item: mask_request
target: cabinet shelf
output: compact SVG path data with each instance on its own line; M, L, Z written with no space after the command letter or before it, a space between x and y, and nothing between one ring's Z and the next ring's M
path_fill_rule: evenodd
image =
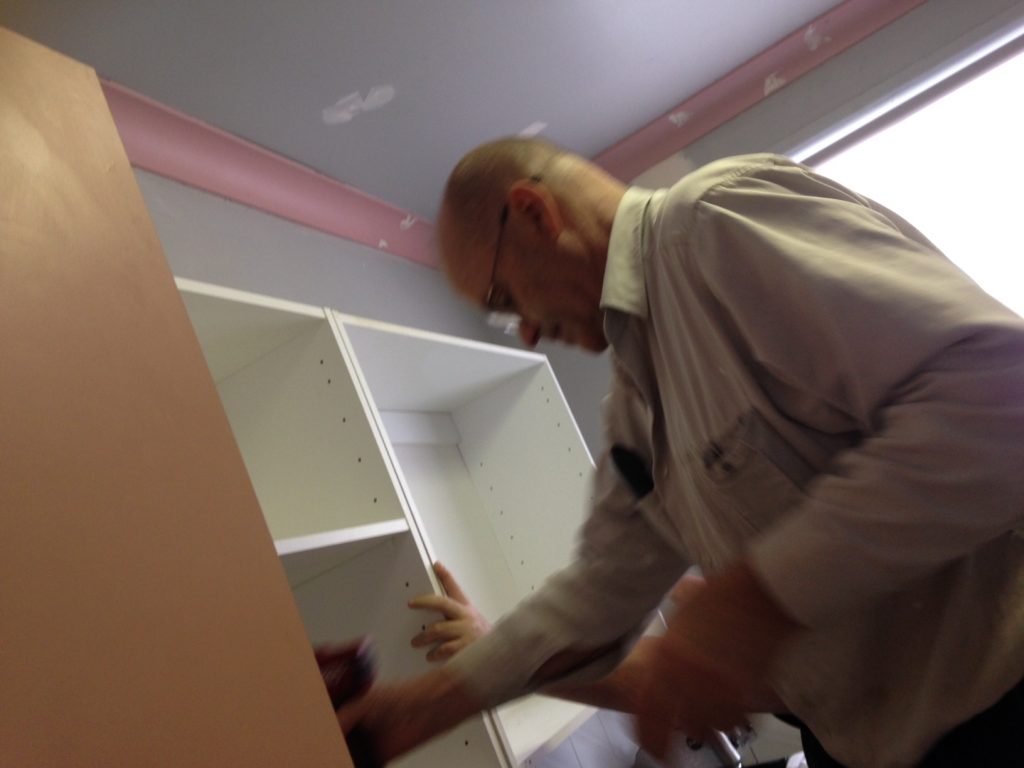
M402 519L351 527L329 532L276 540L275 547L293 587L354 559L363 552L380 544L385 538L409 532L408 520Z

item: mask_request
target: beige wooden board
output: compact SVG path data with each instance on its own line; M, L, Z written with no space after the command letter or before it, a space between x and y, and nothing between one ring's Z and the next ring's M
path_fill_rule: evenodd
M0 29L0 374L0 766L337 766L348 761L287 585L210 377L142 202L93 71Z

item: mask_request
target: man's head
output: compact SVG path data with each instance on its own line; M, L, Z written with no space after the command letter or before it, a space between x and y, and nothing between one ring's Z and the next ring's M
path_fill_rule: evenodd
M600 302L611 225L625 186L586 160L538 139L503 139L477 147L456 164L446 186L437 228L442 265L456 292L485 310L513 313L520 317L520 337L531 347L543 336L597 351L606 348Z

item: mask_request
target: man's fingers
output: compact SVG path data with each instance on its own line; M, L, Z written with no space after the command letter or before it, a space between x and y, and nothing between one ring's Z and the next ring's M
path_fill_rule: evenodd
M440 561L434 563L433 568L446 594L459 603L466 605L471 603L452 574Z
M450 597L442 595L427 594L413 598L408 602L408 606L413 609L430 610L440 613L447 619L463 618L466 613L466 607Z
M443 621L429 625L422 631L413 637L411 642L413 647L422 647L461 638L466 634L465 622L457 621Z
M463 640L459 639L444 643L431 650L426 657L427 661L432 662L439 662L446 661L460 651L465 644Z

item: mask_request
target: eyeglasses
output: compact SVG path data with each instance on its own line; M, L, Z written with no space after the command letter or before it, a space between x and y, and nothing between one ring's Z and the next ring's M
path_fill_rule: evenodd
M496 281L496 275L506 223L509 217L509 205L507 201L502 207L499 219L499 228L489 285L484 302L485 307L491 312L505 315L512 314L517 314L516 303L504 285ZM529 178L530 183L539 183L542 179L538 173Z
M496 282L496 275L505 227L509 214L509 206L506 202L501 209L498 234L489 285L484 304L490 312L509 313L513 311L514 303L503 285Z

